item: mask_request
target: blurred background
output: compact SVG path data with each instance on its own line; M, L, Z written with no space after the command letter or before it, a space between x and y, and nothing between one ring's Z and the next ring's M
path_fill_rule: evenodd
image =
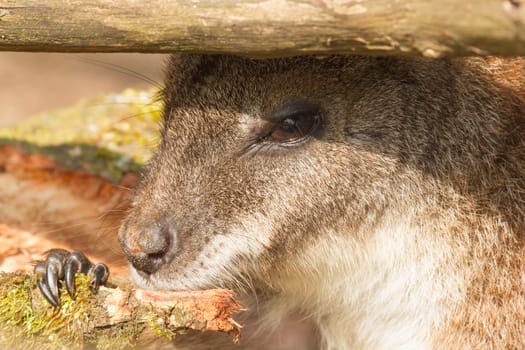
M167 55L153 54L130 54L126 53L104 54L72 54L0 52L0 127L10 125L27 118L37 113L67 106L81 99L113 92L119 92L129 87L139 89L151 87L152 83L144 80L152 80L161 84L162 80L164 63Z

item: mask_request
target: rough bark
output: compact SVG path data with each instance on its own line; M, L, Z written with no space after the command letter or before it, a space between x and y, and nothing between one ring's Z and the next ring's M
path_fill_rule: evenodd
M25 51L94 52L169 52L176 51L238 54L255 57L340 53L415 55L431 56L494 55L525 55L525 4L523 0L488 0L468 1L446 0L437 1L419 0L394 1L388 0L285 0L217 1L213 0L183 1L89 0L52 0L40 1L18 0L0 0L0 50Z

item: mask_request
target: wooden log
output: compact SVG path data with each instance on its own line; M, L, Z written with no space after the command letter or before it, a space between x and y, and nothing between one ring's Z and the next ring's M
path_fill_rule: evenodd
M232 314L242 310L231 291L223 289L172 292L168 291L151 291L128 288L111 288L101 287L98 293L93 293L89 287L90 280L88 276L76 275L76 296L72 299L63 288L61 292L61 306L55 309L46 301L36 287L36 277L31 274L9 273L0 273L0 348L80 349L86 344L90 344L99 349L109 349L114 350L136 345L145 337L171 340L179 334L185 334L188 330L222 332L233 335L233 342L238 342L240 335L240 325L233 320Z
M21 51L94 52L173 52L228 53L256 57L341 53L366 54L412 55L433 57L475 55L525 55L525 0L484 0L468 1L446 0L437 1L419 0L394 1L390 0L262 0L240 1L193 0L175 1L154 0L150 1L124 0L48 0L44 1L20 0L0 0L0 50Z

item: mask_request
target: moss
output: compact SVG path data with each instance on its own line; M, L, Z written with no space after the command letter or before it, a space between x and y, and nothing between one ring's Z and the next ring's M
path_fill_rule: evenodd
M166 338L172 341L175 336L175 331L171 330L166 326L167 322L165 321L166 315L159 315L153 311L149 311L147 315L147 325L150 330L154 332L157 336Z
M54 349L79 349L120 350L133 347L136 335L140 333L144 325L132 322L125 323L106 329L98 329L94 333L90 321L93 316L92 311L96 296L92 292L90 288L90 277L78 273L75 278L77 293L72 299L65 290L61 287L61 304L59 308L53 308L41 297L40 292L36 290L36 279L35 275L29 275L0 273L0 348L49 350Z
M103 96L82 101L73 106L50 112L40 114L18 125L7 128L0 128L0 145L9 144L17 146L26 152L45 154L67 168L84 170L104 177L116 183L125 172L137 172L146 161L151 157L152 151L158 143L158 125L161 118L162 105L156 97L156 91L138 91L129 89L119 94Z
M95 346L97 350L121 350L126 349L133 348L135 344L135 339L136 335L140 333L142 329L136 329L137 326L144 328L133 322L128 322L97 332L97 337L95 341Z
M35 275L18 275L14 277L9 274L1 273L0 278L0 347L17 349L28 348L37 348L41 350L54 349L63 349L80 348L83 342L82 338L88 324L93 297L90 288L90 277L83 275L77 275L76 279L77 295L72 299L62 287L61 292L61 305L58 309L52 307L40 298L33 298L35 289L36 279Z

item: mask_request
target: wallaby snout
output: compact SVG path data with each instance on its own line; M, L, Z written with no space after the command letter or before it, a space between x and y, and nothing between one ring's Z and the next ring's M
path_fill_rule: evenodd
M120 231L119 239L122 248L133 267L134 268L144 274L153 274L163 264L169 251L173 249L173 243L176 232L173 232L168 225L162 225L157 222L154 222L143 228L134 226L132 230L139 230L139 232L132 232L127 229L128 225L123 225Z

